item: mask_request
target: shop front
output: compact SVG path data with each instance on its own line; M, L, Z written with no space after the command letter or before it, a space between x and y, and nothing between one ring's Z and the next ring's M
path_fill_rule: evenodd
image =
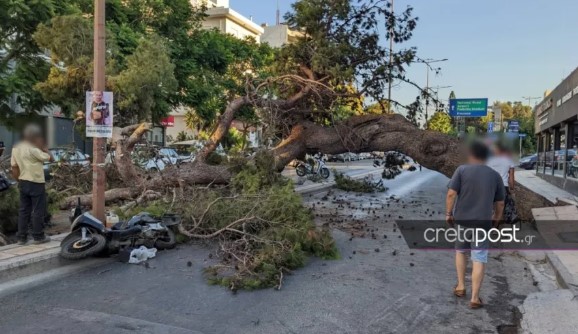
M578 68L550 93L543 100L534 110L536 118L535 128L538 146L538 157L536 167L537 175L551 183L568 191L578 196Z

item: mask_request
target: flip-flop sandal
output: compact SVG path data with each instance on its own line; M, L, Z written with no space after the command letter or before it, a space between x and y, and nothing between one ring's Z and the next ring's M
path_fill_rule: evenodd
M454 295L458 297L464 297L466 293L466 290L464 289L460 290L456 289L457 287L458 286L454 287Z
M484 305L480 297L479 299L479 303L475 302L470 302L470 309L478 309L483 307Z

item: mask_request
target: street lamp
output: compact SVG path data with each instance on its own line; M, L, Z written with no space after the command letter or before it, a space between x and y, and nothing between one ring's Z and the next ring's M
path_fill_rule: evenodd
M390 0L391 12L392 20L394 20L389 32L390 45L389 56L389 67L388 90L388 114L391 114L391 105L392 83L393 75L392 77L393 65L393 61L394 29L395 24L394 11L394 0Z
M425 128L427 129L428 112L429 102L430 93L429 90L429 78L430 70L432 70L431 64L433 63L449 61L447 60L449 59L445 58L443 59L436 60L432 59L425 59L418 61L415 62L418 63L422 63L426 64L427 75L426 76L426 86L425 90L426 98L425 119Z

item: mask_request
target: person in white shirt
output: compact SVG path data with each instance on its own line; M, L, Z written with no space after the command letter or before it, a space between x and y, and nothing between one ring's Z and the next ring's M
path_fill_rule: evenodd
M514 190L515 180L515 165L511 157L512 154L509 148L502 142L497 142L494 146L493 156L488 160L486 164L497 172L502 179L506 191L506 195L503 221L514 225L518 220L517 212L512 194Z

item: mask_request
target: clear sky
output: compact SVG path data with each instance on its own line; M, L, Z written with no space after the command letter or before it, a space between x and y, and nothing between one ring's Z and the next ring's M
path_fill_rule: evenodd
M395 0L396 7L401 9L411 5L419 19L413 38L406 46L417 46L419 57L436 59L449 58L448 62L440 63L443 72L437 76L431 73L430 86L452 86L452 89L440 89L440 98L447 99L450 90L454 90L458 98L477 97L488 97L490 101L501 100L521 101L524 96L541 97L546 89L553 89L578 66L578 0ZM277 0L230 0L233 9L247 16L253 16L255 22L274 24ZM399 85L394 92L396 98L405 103L411 102L419 92L413 88ZM414 64L408 72L411 78L425 87L426 71L424 64ZM288 11L293 0L278 0L282 14Z

